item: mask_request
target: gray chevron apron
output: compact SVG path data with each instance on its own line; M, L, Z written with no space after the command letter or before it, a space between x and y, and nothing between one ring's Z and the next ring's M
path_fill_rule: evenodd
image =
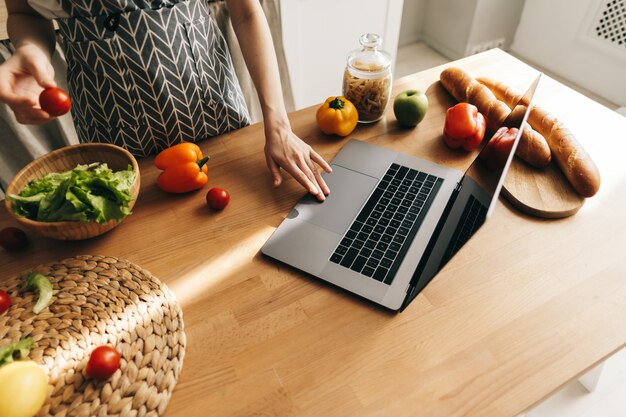
M68 63L68 88L73 102L72 115L80 142L104 142L119 145L139 157L151 155L182 141L196 142L249 124L248 111L232 63L226 43L210 13L206 0L60 0L62 7L71 17L57 19Z

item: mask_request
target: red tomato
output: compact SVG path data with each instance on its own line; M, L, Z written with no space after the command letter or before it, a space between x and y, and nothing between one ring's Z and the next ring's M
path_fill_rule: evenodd
M67 92L59 88L51 87L43 90L40 94L39 101L41 108L52 116L60 116L68 112L71 107L71 100Z
M24 231L18 228L14 227L6 227L0 231L0 244L6 251L11 252L18 251L24 249L28 244L28 239Z
M444 141L450 148L455 149L462 147L468 151L475 149L480 145L484 136L486 127L486 122L484 117L478 110L476 106L468 103L459 103L447 110L444 125Z
M229 203L230 199L229 193L225 190L220 188L211 188L208 192L206 196L206 200L208 205L212 208L217 210L221 210L225 208Z
M113 375L120 366L121 358L120 354L112 346L104 345L96 348L91 354L85 370L87 377L97 379L108 379Z
M504 167L516 138L518 132L517 128L500 127L487 144L484 150L481 154L481 158L486 160L488 168L492 169L496 169Z
M12 303L10 298L8 294L4 291L0 289L0 314L1 314L8 310Z

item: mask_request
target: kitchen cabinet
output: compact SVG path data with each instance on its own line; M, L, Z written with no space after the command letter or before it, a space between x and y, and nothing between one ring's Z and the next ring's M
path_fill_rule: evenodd
M506 49L511 43L522 12L525 0L427 0L424 9L423 39L430 46L438 51L449 59L456 59L494 48Z
M328 96L341 94L343 72L349 52L360 47L358 39L361 34L371 32L379 34L383 39L382 49L391 54L395 62L402 14L403 0L281 0L280 7L283 42L293 91L295 107L298 109L323 102Z

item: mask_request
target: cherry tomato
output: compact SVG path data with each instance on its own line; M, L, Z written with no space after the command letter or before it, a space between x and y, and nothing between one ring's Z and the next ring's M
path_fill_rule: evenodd
M230 200L230 195L226 190L219 188L211 188L208 192L206 196L206 200L208 205L212 208L217 210L221 210L225 208L228 204Z
M29 242L27 237L24 231L18 228L14 227L6 227L0 231L0 244L6 251L11 252L18 251L23 249L27 246Z
M39 101L41 108L52 116L60 116L68 112L71 107L71 100L67 92L59 88L51 87L43 90L40 94Z
M4 291L0 289L0 314L1 314L8 310L12 303L10 298L8 294Z
M104 345L96 348L91 354L85 370L87 377L95 379L108 379L113 375L120 366L121 356L112 346Z

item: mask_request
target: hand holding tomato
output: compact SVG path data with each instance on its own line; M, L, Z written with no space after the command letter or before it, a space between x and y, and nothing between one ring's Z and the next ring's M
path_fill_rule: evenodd
M226 190L219 188L214 187L209 190L206 196L206 200L208 205L212 208L217 210L221 210L225 208L228 204L230 200L230 195Z
M119 369L121 360L120 354L112 346L104 345L96 348L91 354L85 370L86 375L88 378L99 379L108 379Z
M67 113L71 107L71 100L68 93L57 87L44 88L39 97L40 108L52 116L60 116Z
M10 297L4 290L0 290L0 314L1 314L8 310L9 308L12 304Z

